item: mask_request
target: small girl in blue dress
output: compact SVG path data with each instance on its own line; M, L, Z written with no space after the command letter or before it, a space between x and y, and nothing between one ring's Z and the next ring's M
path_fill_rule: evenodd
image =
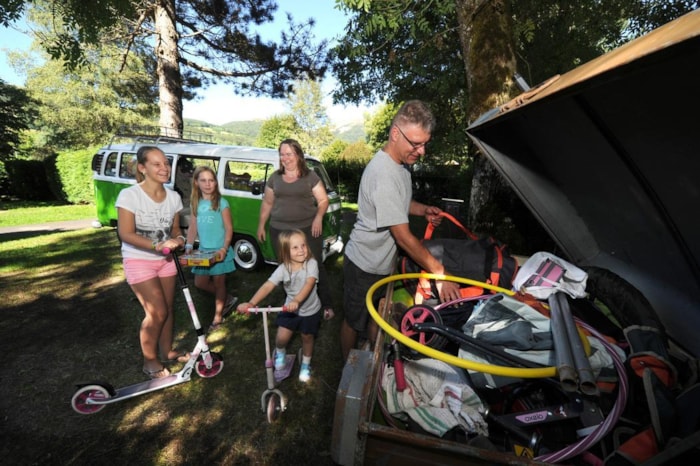
M204 252L216 252L216 262L209 267L199 266L192 267L192 271L195 276L195 287L215 295L215 314L209 332L213 331L219 328L225 318L229 315L237 301L235 297L227 293L226 286L226 274L235 271L234 254L230 245L233 233L233 225L228 202L221 195L215 173L211 167L205 166L198 166L193 173L191 198L190 202L191 214L187 236L186 253L190 253L195 239L199 237L199 251Z

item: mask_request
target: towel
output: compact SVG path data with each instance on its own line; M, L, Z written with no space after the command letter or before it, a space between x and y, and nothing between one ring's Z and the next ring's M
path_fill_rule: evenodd
M407 388L402 392L398 392L396 387L394 367L387 367L383 374L382 385L387 397L387 409L393 415L406 414L425 430L434 435L441 437L447 432L459 425L467 433L488 436L488 426L482 414L487 411L476 393L468 384L464 373L441 361L429 358L410 360L404 363L404 372Z

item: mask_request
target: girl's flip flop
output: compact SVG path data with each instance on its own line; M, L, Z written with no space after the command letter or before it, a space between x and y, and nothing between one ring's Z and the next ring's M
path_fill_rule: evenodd
M155 370L148 370L144 368L142 369L143 373L149 377L151 379L158 379L162 378L167 377L171 375L169 370L167 368L163 367L161 369Z
M162 362L167 364L180 363L185 363L189 360L191 356L189 352L185 351L183 352L176 352L177 354L174 358L170 359L165 359L160 362ZM176 351L170 351L172 352L170 353L174 352Z

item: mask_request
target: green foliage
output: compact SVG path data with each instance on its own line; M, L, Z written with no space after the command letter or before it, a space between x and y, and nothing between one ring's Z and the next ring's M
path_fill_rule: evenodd
M277 149L281 141L287 138L292 138L299 139L299 135L303 132L292 115L284 115L282 116L275 116L267 120L263 123L255 143L256 147L270 148Z
M323 102L323 97L320 82L308 79L295 81L293 92L289 94L287 98L290 110L299 129L297 138L306 153L314 155L320 154L322 150L332 142L334 138L330 128L330 120Z
M10 24L20 19L24 8L25 0L3 0L0 4L0 25L4 27L9 27Z
M38 118L35 124L39 133L37 140L57 149L80 148L104 142L121 127L142 126L152 124L157 114L157 90L154 86L149 61L141 60L133 53L122 71L118 71L120 58L114 46L105 46L100 51L87 57L88 62L84 67L68 72L57 61L45 60L41 66L33 66L29 59L17 53L11 57L19 68L24 64L24 72L28 77L26 83L27 89L40 104Z
M57 169L63 192L65 196L65 200L73 204L82 204L94 202L94 195L92 177L91 163L92 157L100 147L95 145L95 147L74 151L70 151L59 153L57 157L56 164Z
M464 129L467 125L468 95L464 58L457 37L457 21L454 2L420 2L377 0L371 3L371 11L353 10L345 36L332 51L333 69L340 84L333 98L340 102L382 101L395 105L406 100L420 98L429 102L438 119L438 125L433 135L432 152L442 155L434 161L441 164L444 160L463 161L467 156L468 141ZM381 147L386 139L390 118L394 113L390 107L379 111L385 114L366 127L367 141L375 149ZM371 31L368 25L373 17L384 17L387 25ZM353 1L343 1L349 6L358 5Z
M363 142L359 141L349 145L336 140L327 150L327 156L323 158L324 165L328 173L334 180L338 190L344 202L357 202L357 196L361 175L364 168L371 158L373 153L369 147ZM339 152L342 146L346 146Z
M469 142L463 130L469 125L469 87L482 84L467 81L467 58L458 39L458 28L472 25L458 25L457 6L467 0L417 2L408 0L338 0L351 17L345 35L331 52L333 61L332 68L339 83L333 98L338 102L384 101L396 103L413 98L428 100L438 118L438 126L434 134L431 151L440 154L439 161L449 160L461 163L466 160ZM521 0L508 2L512 9L518 70L530 83L535 84L555 74L565 72L615 46L697 7L698 1L682 0L614 0L603 2L597 0L573 1L565 0ZM378 137L367 141L375 148L383 138ZM484 41L494 40L492 36L485 36ZM373 128L368 134L379 134ZM477 57L488 62L490 57ZM481 8L477 14L485 14Z
M36 116L36 101L30 97L26 90L6 83L0 79L0 162L8 159L14 152L21 143L21 133L28 129Z
M5 163L10 183L9 194L17 198L25 200L54 200L76 204L92 203L94 197L92 181L91 160L98 147L91 148L74 151L69 151L58 154L39 151L34 154L34 160L16 159Z
M375 153L387 142L392 119L401 104L385 103L379 107L373 115L365 121L365 131L367 144Z
M352 144L348 145L339 155L341 159L346 160L357 161L361 163L366 164L371 158L376 151L366 143L359 141Z
M320 157L324 164L328 161L338 159L342 152L350 145L346 142L338 139L336 139L329 145L320 153Z

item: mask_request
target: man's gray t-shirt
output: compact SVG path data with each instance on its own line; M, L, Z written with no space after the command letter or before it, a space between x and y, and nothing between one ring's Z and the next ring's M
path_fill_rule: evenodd
M344 254L363 271L380 275L387 275L392 273L397 252L397 247L388 227L401 224L407 224L412 193L411 174L407 167L394 161L386 152L380 150L366 166L361 179L358 197L358 215Z

